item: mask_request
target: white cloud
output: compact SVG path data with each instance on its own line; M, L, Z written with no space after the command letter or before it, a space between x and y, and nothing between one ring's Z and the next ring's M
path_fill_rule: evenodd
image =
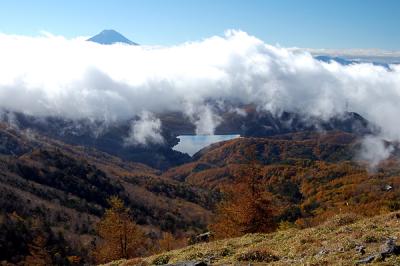
M152 114L146 111L143 111L140 116L140 119L131 123L131 128L129 136L125 140L125 145L136 145L140 144L144 145L151 144L160 144L164 142L164 140L161 134L161 123L160 119L155 118Z
M196 127L196 135L211 135L214 133L215 129L220 123L222 119L213 111L213 107L208 104L198 104L200 105L192 104L186 104L185 112L194 124Z
M400 140L400 128L397 121L400 116L400 66L394 64L388 69L370 64L362 64L343 66L334 62L326 63L315 60L310 52L273 46L264 43L260 40L241 31L229 31L223 36L215 36L201 41L168 47L131 46L120 44L107 46L85 41L81 38L69 39L49 34L37 37L15 36L0 34L0 107L39 116L56 115L74 119L87 118L91 120L114 121L131 118L145 111L153 113L165 111L180 111L186 114L197 127L197 133L210 134L221 121L210 106L210 101L222 101L244 104L252 103L263 109L278 113L284 110L298 112L305 116L316 116L326 119L348 110L357 112L381 128L383 138L390 140ZM150 124L142 122L151 129L157 129L157 120L150 119Z
M380 162L389 158L391 154L394 149L390 144L383 142L385 141L379 138L380 137L372 136L368 136L363 139L359 156L359 159L364 160L368 162L371 169L372 170L376 169L375 168Z

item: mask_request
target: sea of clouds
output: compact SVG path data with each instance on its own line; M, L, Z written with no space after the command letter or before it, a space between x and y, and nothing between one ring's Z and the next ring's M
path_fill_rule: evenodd
M129 143L163 142L160 132L161 122L152 114L170 111L183 112L195 125L197 134L211 134L222 119L214 112L210 101L233 102L243 104L255 104L258 108L278 114L284 111L296 112L306 116L328 119L348 111L357 112L382 130L380 135L368 138L366 142L385 149L379 153L386 158L388 153L382 139L400 141L400 65L392 64L387 68L367 63L344 66L334 62L327 63L316 60L309 51L270 45L242 31L229 30L222 36L215 36L199 41L173 46L134 46L122 44L102 45L87 41L83 38L68 39L48 34L32 37L0 34L0 108L41 117L56 116L72 119L86 119L109 122L129 119L137 115L140 119L132 125ZM379 149L368 146L364 149L372 152Z

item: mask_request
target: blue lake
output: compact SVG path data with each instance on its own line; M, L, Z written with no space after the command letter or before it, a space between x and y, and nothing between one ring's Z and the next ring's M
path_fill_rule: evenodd
M177 145L173 147L173 149L181 152L186 153L192 156L197 152L203 148L210 145L211 144L223 141L234 139L240 137L240 135L183 135L176 137L180 140Z

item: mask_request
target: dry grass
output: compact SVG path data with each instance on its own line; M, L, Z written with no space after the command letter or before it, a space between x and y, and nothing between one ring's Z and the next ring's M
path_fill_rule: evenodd
M242 237L222 240L189 246L185 248L147 257L140 260L141 266L145 263L151 266L154 262L161 261L171 263L186 261L201 260L216 265L259 265L355 265L357 260L380 251L380 247L388 237L394 237L400 240L400 211L371 218L363 218L350 214L346 214L334 217L324 224L317 227L305 229L290 229L269 234L249 234ZM368 265L400 265L400 257L392 256L384 262L376 262ZM366 254L362 256L355 249L358 244L366 247ZM128 261L121 260L108 265L136 265Z

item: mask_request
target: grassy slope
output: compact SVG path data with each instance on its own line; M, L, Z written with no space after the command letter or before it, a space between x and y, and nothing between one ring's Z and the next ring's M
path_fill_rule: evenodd
M369 255L379 252L382 245L388 237L397 237L400 241L400 211L368 218L360 219L356 216L348 214L339 215L320 226L301 230L295 229L284 230L269 234L250 234L242 237L189 246L185 248L164 253L145 258L141 261L150 264L161 258L169 258L168 263L196 260L210 261L216 265L234 264L239 265L246 265L250 262L255 265L355 265L356 261ZM280 259L272 262L238 261L239 256L256 250L266 250ZM400 256L391 256L384 262L375 262L368 265L400 265ZM135 265L134 260L128 261L111 262L109 265ZM358 245L364 245L366 249L366 254L362 256L354 249Z

